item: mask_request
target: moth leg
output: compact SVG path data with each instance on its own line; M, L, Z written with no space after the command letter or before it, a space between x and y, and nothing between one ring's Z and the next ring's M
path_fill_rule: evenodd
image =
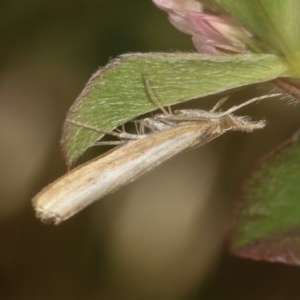
M218 100L218 101L213 107L210 111L210 112L214 112L220 108L229 98L229 95L227 95L225 96Z
M149 78L144 74L142 74L142 76L144 83L146 92L148 97L151 101L154 104L161 110L163 114L167 116L168 115L172 114L172 112L170 106L166 110L164 107L160 102L153 89L150 82Z

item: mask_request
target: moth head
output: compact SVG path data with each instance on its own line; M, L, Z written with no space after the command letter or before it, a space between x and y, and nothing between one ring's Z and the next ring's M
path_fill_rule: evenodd
M256 121L252 121L250 117L246 116L237 116L230 114L223 116L220 119L220 124L223 130L229 130L240 131L251 132L256 129L261 129L262 127L263 129L266 124L265 120Z

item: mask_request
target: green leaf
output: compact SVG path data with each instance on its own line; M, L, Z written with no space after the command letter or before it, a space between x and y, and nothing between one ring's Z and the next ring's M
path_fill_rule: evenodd
M242 0L215 0L231 13L235 19L239 20L247 29L264 43L282 55L286 57L295 74L299 79L300 75L300 1L296 0Z
M288 75L288 69L285 61L273 55L261 55L249 54L225 56L215 56L196 54L172 53L150 53L146 54L134 54L124 55L114 60L94 74L82 93L71 108L65 120L62 143L67 162L70 166L87 148L94 145L103 135L89 128L95 128L100 131L108 132L127 121L147 112L157 109L156 105L150 100L146 91L142 75L146 75L149 80L154 91L163 105L170 105L216 93L237 87L271 80L277 77Z
M231 232L231 248L233 253L237 255L254 259L274 261L300 265L300 186L299 182L300 176L300 143L299 132L293 138L287 141L277 149L262 160L243 187L233 216Z

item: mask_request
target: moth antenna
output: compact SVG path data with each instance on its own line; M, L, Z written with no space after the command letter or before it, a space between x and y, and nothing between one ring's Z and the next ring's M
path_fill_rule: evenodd
M224 112L219 115L221 117L232 113L242 108L255 102L260 101L266 99L277 97L283 95L280 93L272 93L274 94L269 94L252 98L246 101L241 104L231 107L231 108Z

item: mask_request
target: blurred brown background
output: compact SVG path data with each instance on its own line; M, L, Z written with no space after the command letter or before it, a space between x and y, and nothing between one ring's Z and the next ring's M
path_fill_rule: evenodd
M204 147L180 155L142 178L95 204L61 226L44 225L35 219L30 199L43 187L66 171L59 145L61 128L66 112L93 72L107 63L109 59L126 52L169 51L175 50L193 51L189 37L178 32L167 22L166 15L154 7L150 0L117 0L113 2L97 0L25 1L0 1L0 29L1 37L0 60L0 289L0 299L56 299L169 299L231 299L285 299L298 299L300 294L299 268L244 260L228 256L224 250L222 238L226 213L241 180L258 158L296 130L300 107L289 106L282 102L265 102L246 109L256 119L266 117L269 123L266 130L252 134L230 133ZM250 97L259 91L261 86L240 91L235 98ZM217 98L213 97L201 101L201 107L211 107Z

